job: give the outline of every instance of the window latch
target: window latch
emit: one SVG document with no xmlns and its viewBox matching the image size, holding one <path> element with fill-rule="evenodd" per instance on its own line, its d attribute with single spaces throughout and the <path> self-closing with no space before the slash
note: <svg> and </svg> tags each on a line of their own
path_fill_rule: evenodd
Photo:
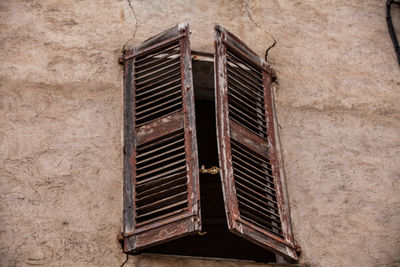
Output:
<svg viewBox="0 0 400 267">
<path fill-rule="evenodd" d="M 219 173 L 219 168 L 215 166 L 214 166 L 210 168 L 206 169 L 204 165 L 202 165 L 200 169 L 200 173 L 206 174 L 210 174 L 215 175 Z"/>
</svg>

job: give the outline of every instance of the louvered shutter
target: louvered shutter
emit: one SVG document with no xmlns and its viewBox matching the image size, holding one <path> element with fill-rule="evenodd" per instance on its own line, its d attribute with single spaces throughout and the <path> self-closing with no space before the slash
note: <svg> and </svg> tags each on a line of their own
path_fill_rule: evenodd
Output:
<svg viewBox="0 0 400 267">
<path fill-rule="evenodd" d="M 276 124 L 274 118 L 274 106 L 271 88 L 271 73 L 265 62 L 247 47 L 242 41 L 222 27 L 217 25 L 215 29 L 215 70 L 217 126 L 218 142 L 221 176 L 228 226 L 231 231 L 290 260 L 297 260 L 294 245 L 287 204 L 286 193 L 276 146 Z"/>
<path fill-rule="evenodd" d="M 201 227 L 199 203 L 199 175 L 195 121 L 194 100 L 188 23 L 183 23 L 148 40 L 136 47 L 125 51 L 124 62 L 124 232 L 124 252 L 132 252 L 191 233 L 199 231 Z"/>
</svg>

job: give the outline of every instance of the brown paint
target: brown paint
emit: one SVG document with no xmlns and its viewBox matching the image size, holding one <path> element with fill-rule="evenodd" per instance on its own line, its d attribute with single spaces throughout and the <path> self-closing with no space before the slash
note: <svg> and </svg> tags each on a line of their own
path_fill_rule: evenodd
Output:
<svg viewBox="0 0 400 267">
<path fill-rule="evenodd" d="M 216 26 L 215 37 L 215 66 L 217 125 L 218 140 L 221 174 L 221 178 L 224 191 L 224 198 L 226 209 L 229 229 L 233 232 L 292 261 L 297 261 L 298 258 L 295 250 L 289 217 L 287 198 L 284 193 L 280 170 L 282 167 L 276 152 L 275 129 L 276 126 L 273 106 L 273 96 L 271 90 L 271 75 L 273 72 L 266 64 L 263 59 L 260 58 L 235 36 L 220 26 Z M 238 209 L 238 201 L 236 195 L 234 176 L 232 170 L 232 153 L 230 147 L 231 138 L 270 159 L 276 194 L 279 213 L 281 222 L 283 238 L 266 229 L 241 218 Z M 227 76 L 226 72 L 227 60 L 226 52 L 227 46 L 241 56 L 243 61 L 250 61 L 250 63 L 262 70 L 263 77 L 265 116 L 267 120 L 267 134 L 268 142 L 230 119 L 227 105 L 228 101 L 228 95 Z"/>
<path fill-rule="evenodd" d="M 189 234 L 197 233 L 201 230 L 199 199 L 199 174 L 195 122 L 193 80 L 191 70 L 191 60 L 188 24 L 184 23 L 168 30 L 146 41 L 141 45 L 125 51 L 125 84 L 124 88 L 125 94 L 124 140 L 126 152 L 124 158 L 124 252 L 130 253 Z M 136 203 L 141 200 L 135 197 L 136 175 L 136 146 L 180 130 L 184 130 L 185 149 L 186 159 L 187 193 L 186 207 L 168 213 L 149 221 L 144 221 L 136 224 Z M 165 47 L 179 40 L 180 54 L 180 63 L 182 102 L 183 109 L 168 115 L 160 117 L 137 126 L 135 124 L 135 95 L 136 91 L 134 63 L 137 57 L 145 55 L 161 47 Z M 147 211 L 151 211 L 152 207 L 159 207 L 164 199 L 141 207 Z M 165 199 L 165 203 L 173 205 L 175 201 L 173 197 Z"/>
</svg>

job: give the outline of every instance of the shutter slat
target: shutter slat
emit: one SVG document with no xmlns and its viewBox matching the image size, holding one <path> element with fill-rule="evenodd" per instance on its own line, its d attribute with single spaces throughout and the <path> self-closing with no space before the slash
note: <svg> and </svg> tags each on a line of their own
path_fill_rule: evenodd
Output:
<svg viewBox="0 0 400 267">
<path fill-rule="evenodd" d="M 234 81 L 238 87 L 239 87 L 243 88 L 257 97 L 262 97 L 261 92 L 259 92 L 259 89 L 250 84 L 249 84 L 242 80 L 244 79 L 240 79 L 238 75 L 228 68 L 228 78 Z"/>
<path fill-rule="evenodd" d="M 180 84 L 174 86 L 165 88 L 166 89 L 156 91 L 156 93 L 154 93 L 140 99 L 137 99 L 136 104 L 136 105 L 140 105 L 141 103 L 142 102 L 147 101 L 150 99 L 157 98 L 155 97 L 161 96 L 168 95 L 172 93 L 181 90 L 179 90 L 181 86 Z"/>
<path fill-rule="evenodd" d="M 143 83 L 156 79 L 161 76 L 156 76 L 162 74 L 164 75 L 169 74 L 169 71 L 167 73 L 167 70 L 173 70 L 179 69 L 180 65 L 180 58 L 178 57 L 176 58 L 171 60 L 167 60 L 164 62 L 159 64 L 152 67 L 151 70 L 147 70 L 143 72 L 139 73 L 136 73 L 137 75 L 136 81 L 139 86 L 139 83 Z"/>
<path fill-rule="evenodd" d="M 155 111 L 152 109 L 154 111 L 143 116 L 136 120 L 137 124 L 137 127 L 139 127 L 146 123 L 148 123 L 158 118 L 166 116 L 165 113 L 166 113 L 170 114 L 177 111 L 181 109 L 182 105 L 182 102 L 176 102 L 178 103 L 173 103 L 172 105 L 164 107 Z"/>
<path fill-rule="evenodd" d="M 159 158 L 163 158 L 167 155 L 172 154 L 170 153 L 175 153 L 180 150 L 184 150 L 185 146 L 183 144 L 182 146 L 176 147 L 161 153 L 157 153 L 156 155 L 150 157 L 143 160 L 139 160 L 141 161 L 137 163 L 137 165 L 141 165 L 145 164 L 150 161 L 153 161 Z M 162 149 L 160 148 L 161 149 L 157 149 L 147 152 L 153 154 L 153 153 L 158 151 Z M 181 142 L 184 140 L 179 140 L 175 142 Z M 167 146 L 165 146 L 161 148 L 165 148 Z M 139 166 L 138 169 L 140 168 Z"/>
<path fill-rule="evenodd" d="M 266 131 L 265 120 L 259 119 L 256 117 L 254 118 L 247 114 L 246 111 L 247 110 L 241 110 L 233 105 L 228 105 L 230 109 L 231 109 L 242 118 L 244 117 L 249 120 L 253 122 L 255 124 L 247 124 L 251 126 L 251 128 L 255 128 L 256 129 L 252 131 L 255 131 L 260 130 L 264 132 Z"/>
<path fill-rule="evenodd" d="M 255 213 L 257 217 L 262 218 L 264 219 L 267 225 L 272 226 L 273 226 L 272 222 L 276 222 L 279 226 L 281 222 L 278 220 L 269 216 L 270 212 L 270 211 L 256 203 L 251 200 L 250 199 L 251 195 L 249 193 L 245 196 L 242 195 L 243 191 L 237 190 L 239 191 L 237 194 L 239 198 L 240 199 L 244 201 L 239 202 L 239 209 L 241 204 L 242 205 L 247 209 L 251 209 Z M 281 229 L 281 226 L 276 228 Z M 279 216 L 275 217 L 279 219 Z"/>
<path fill-rule="evenodd" d="M 155 105 L 153 105 L 153 106 L 143 110 L 141 110 L 137 112 L 137 116 L 148 113 L 148 115 L 140 117 L 142 119 L 147 117 L 158 112 L 162 111 L 164 109 L 160 109 L 160 107 L 168 106 L 164 108 L 168 108 L 170 106 L 174 106 L 172 105 L 167 105 L 178 101 L 176 100 L 181 100 L 181 95 L 178 95 L 172 99 L 165 101 L 161 101 L 159 100 L 166 100 L 164 99 L 157 100 L 159 101 L 162 103 Z M 145 105 L 141 106 L 139 107 L 141 108 Z M 179 101 L 177 102 L 181 103 L 181 101 Z M 157 111 L 154 111 L 155 110 Z"/>
<path fill-rule="evenodd" d="M 149 168 L 151 168 L 155 166 L 160 165 L 163 163 L 168 162 L 174 159 L 181 158 L 184 156 L 185 156 L 185 152 L 180 152 L 182 153 L 175 153 L 171 156 L 167 157 L 163 157 L 163 159 L 147 164 L 144 165 L 140 167 L 138 166 L 136 170 L 138 171 L 136 172 L 140 172 Z M 143 163 L 142 161 L 141 163 Z M 137 165 L 139 165 L 138 163 Z"/>
<path fill-rule="evenodd" d="M 266 122 L 266 121 L 261 115 L 254 110 L 249 109 L 247 106 L 240 103 L 236 102 L 237 100 L 230 97 L 229 102 L 229 106 L 231 107 L 240 114 L 241 114 L 245 117 L 254 122 L 257 126 L 262 127 L 264 128 L 264 132 L 266 128 L 265 126 Z M 228 95 L 231 96 L 233 96 L 229 93 Z"/>
<path fill-rule="evenodd" d="M 199 173 L 195 124 L 194 95 L 193 80 L 191 70 L 191 53 L 189 43 L 189 26 L 185 23 L 177 26 L 149 39 L 142 44 L 125 51 L 124 86 L 124 252 L 131 253 L 179 237 L 195 233 L 201 230 L 199 199 Z"/>
<path fill-rule="evenodd" d="M 142 214 L 146 214 L 149 212 L 156 211 L 160 208 L 162 207 L 169 206 L 172 204 L 177 203 L 180 201 L 186 200 L 187 191 L 183 192 L 181 192 L 157 201 L 141 206 L 136 200 L 136 210 L 139 219 Z"/>
<path fill-rule="evenodd" d="M 158 192 L 151 194 L 149 194 L 141 198 L 136 198 L 136 202 L 138 207 L 143 205 L 145 203 L 157 201 L 161 199 L 164 199 L 169 196 L 184 192 L 186 192 L 186 184 L 182 184 L 163 190 L 159 190 Z"/>
<path fill-rule="evenodd" d="M 248 125 L 241 117 L 234 113 L 231 113 L 231 115 L 229 119 L 234 121 L 238 124 L 239 124 L 243 127 L 247 129 L 247 130 L 262 138 L 265 138 L 263 133 L 261 136 L 260 136 L 260 132 L 257 132 L 259 131 L 252 129 L 254 128 L 250 126 L 250 128 Z"/>
<path fill-rule="evenodd" d="M 246 91 L 245 88 L 241 88 L 240 85 L 235 84 L 235 82 L 233 82 L 228 78 L 229 83 L 228 86 L 229 91 L 232 92 L 234 91 L 243 96 L 252 100 L 253 101 L 252 103 L 258 108 L 265 111 L 264 108 L 263 103 L 260 102 L 260 97 L 254 94 L 250 91 Z"/>
<path fill-rule="evenodd" d="M 265 139 L 266 137 L 263 131 L 264 129 L 258 129 L 258 128 L 247 121 L 245 117 L 244 119 L 243 116 L 241 116 L 239 112 L 229 106 L 230 109 L 229 110 L 230 119 L 235 121 L 237 123 L 244 127 L 248 130 L 256 135 L 260 136 L 261 138 Z"/>
<path fill-rule="evenodd" d="M 250 71 L 249 70 L 243 63 L 239 62 L 238 62 L 232 57 L 228 56 L 227 55 L 228 63 L 233 69 L 237 71 L 247 79 L 245 80 L 250 80 L 251 82 L 257 86 L 258 86 L 259 83 L 263 83 L 262 76 L 261 74 L 260 77 L 257 77 Z"/>
<path fill-rule="evenodd" d="M 235 174 L 235 178 L 236 176 L 240 179 L 241 179 L 246 182 L 249 183 L 257 188 L 266 192 L 265 186 L 266 187 L 267 187 L 266 183 L 263 181 L 258 180 L 251 176 L 236 168 L 237 169 L 234 169 Z M 270 183 L 268 184 L 272 185 L 274 184 Z M 249 182 L 252 181 L 253 183 Z"/>
<path fill-rule="evenodd" d="M 158 139 L 154 139 L 149 142 L 142 143 L 136 147 L 139 153 L 140 152 L 138 156 L 137 154 L 137 159 L 139 159 L 150 154 L 166 148 L 167 147 L 176 145 L 178 143 L 183 143 L 183 132 L 184 131 L 180 130 L 179 131 L 173 132 L 168 135 L 164 135 Z"/>
<path fill-rule="evenodd" d="M 142 186 L 136 185 L 137 193 L 135 197 L 140 198 L 146 195 L 149 195 L 160 190 L 162 190 L 173 187 L 180 184 L 186 184 L 186 172 L 182 172 L 165 178 L 154 180 L 143 185 Z"/>
<path fill-rule="evenodd" d="M 281 163 L 278 159 L 275 135 L 277 131 L 273 107 L 273 96 L 270 88 L 271 82 L 270 70 L 264 61 L 255 54 L 241 41 L 235 36 L 220 26 L 216 26 L 215 39 L 215 69 L 217 129 L 221 175 L 228 227 L 233 232 L 291 261 L 296 261 L 297 259 L 291 227 L 282 174 L 280 167 Z"/>
<path fill-rule="evenodd" d="M 234 50 L 230 49 L 227 49 L 227 58 L 231 60 L 229 61 L 234 61 L 239 62 L 239 63 L 244 65 L 250 69 L 249 73 L 251 74 L 262 81 L 262 74 L 260 71 L 258 66 L 254 66 L 251 62 L 241 59 L 241 56 L 237 54 Z"/>
<path fill-rule="evenodd" d="M 239 96 L 244 98 L 252 103 L 256 109 L 265 114 L 265 110 L 261 102 L 259 97 L 249 94 L 249 92 L 247 92 L 242 88 L 237 87 L 234 83 L 229 82 L 228 86 L 229 92 L 230 93 L 234 93 L 239 95 Z"/>
<path fill-rule="evenodd" d="M 261 78 L 262 78 L 263 75 L 262 74 L 260 71 L 259 65 L 254 63 L 253 61 L 250 61 L 243 57 L 243 54 L 239 52 L 241 50 L 237 50 L 237 48 L 230 46 L 229 47 L 226 52 L 228 58 L 229 57 L 233 57 L 234 59 L 235 60 L 241 62 L 241 64 L 246 65 L 251 71 L 253 73 L 257 76 Z"/>
<path fill-rule="evenodd" d="M 178 63 L 180 58 L 179 56 L 179 52 L 181 51 L 174 51 L 176 52 L 172 54 L 168 54 L 148 64 L 146 64 L 147 66 L 146 67 L 142 66 L 140 66 L 140 68 L 136 67 L 136 69 L 143 69 L 141 70 L 136 72 L 136 75 L 142 79 L 143 78 L 154 74 L 163 69 L 165 69 Z"/>
<path fill-rule="evenodd" d="M 269 171 L 273 171 L 272 170 L 269 166 L 266 166 L 270 164 L 268 164 L 266 159 L 258 158 L 253 158 L 254 156 L 254 154 L 251 154 L 251 156 L 247 154 L 244 153 L 246 153 L 242 148 L 242 150 L 235 148 L 236 147 L 232 145 L 231 149 L 233 150 L 231 151 L 237 154 L 242 157 L 243 157 L 247 160 L 252 162 L 252 163 L 257 165 L 260 164 L 260 160 L 262 163 L 262 167 L 268 169 Z M 232 143 L 234 143 L 233 141 Z"/>
<path fill-rule="evenodd" d="M 268 140 L 265 138 L 260 136 L 256 133 L 249 130 L 249 129 L 238 123 L 233 119 L 229 119 L 230 124 L 231 140 L 236 141 L 236 145 L 241 144 L 235 147 L 240 150 L 249 155 L 256 154 L 261 155 L 265 158 L 269 159 L 269 151 Z"/>
<path fill-rule="evenodd" d="M 250 164 L 239 157 L 235 156 L 237 155 L 232 155 L 234 158 L 234 163 L 237 163 L 238 165 L 239 166 L 253 174 L 261 179 L 266 180 L 268 181 L 267 177 L 274 179 L 274 177 L 266 172 L 262 170 L 262 167 L 258 168 L 252 164 Z M 271 183 L 273 182 L 271 181 L 270 181 Z"/>
<path fill-rule="evenodd" d="M 170 74 L 166 76 L 161 79 L 158 79 L 152 83 L 146 84 L 147 85 L 138 86 L 136 89 L 137 93 L 145 91 L 143 90 L 149 91 L 155 87 L 162 86 L 163 86 L 169 82 L 173 81 L 177 78 L 181 76 L 181 73 L 178 71 L 180 70 L 173 70 L 174 73 Z"/>
<path fill-rule="evenodd" d="M 173 88 L 177 86 L 176 84 L 178 84 L 178 86 L 181 86 L 181 81 L 180 77 L 178 78 L 170 81 L 166 83 L 164 83 L 159 86 L 153 88 L 149 90 L 139 92 L 138 91 L 136 95 L 136 99 L 138 99 L 142 100 L 143 99 L 139 97 L 142 97 L 144 95 L 146 95 L 155 91 L 157 92 L 158 91 L 162 88 Z M 166 87 L 169 86 L 171 87 Z M 173 86 L 170 86 L 171 85 Z"/>
<path fill-rule="evenodd" d="M 266 186 L 265 183 L 267 183 L 271 186 L 273 186 L 273 183 L 263 178 L 261 178 L 261 180 L 256 178 L 256 176 L 252 175 L 247 172 L 243 171 L 243 169 L 241 168 L 235 168 L 235 165 L 234 167 L 234 172 L 236 172 L 236 171 L 242 175 L 244 177 L 246 177 L 251 180 L 255 182 L 260 184 L 262 186 L 260 187 Z"/>
<path fill-rule="evenodd" d="M 135 92 L 140 95 L 136 102 L 136 109 L 135 113 L 136 117 L 136 125 L 137 127 L 159 118 L 177 111 L 182 108 L 182 89 L 178 86 L 179 77 L 181 73 L 181 67 L 182 67 L 180 54 L 174 54 L 178 56 L 172 59 L 164 56 L 172 51 L 179 52 L 180 48 L 179 40 L 176 40 L 160 48 L 151 50 L 135 59 L 134 69 L 135 73 L 134 80 L 135 88 Z M 169 94 L 161 93 L 162 89 L 167 89 L 171 87 L 175 88 L 175 90 L 169 92 Z M 152 65 L 149 65 L 149 63 L 159 59 L 156 57 L 163 57 L 163 60 L 159 61 Z M 143 69 L 143 64 L 137 63 L 139 62 L 144 63 L 147 67 Z M 151 60 L 149 61 L 141 61 L 145 59 Z M 140 71 L 136 71 L 138 67 Z"/>
<path fill-rule="evenodd" d="M 251 201 L 254 201 L 253 205 L 258 205 L 254 203 L 256 202 L 260 202 L 269 207 L 267 208 L 271 207 L 269 205 L 269 203 L 275 204 L 277 207 L 277 202 L 273 200 L 268 196 L 270 195 L 266 195 L 268 200 L 267 203 L 265 203 L 258 198 L 256 194 L 252 194 L 243 190 L 239 187 L 236 187 L 237 191 L 240 196 L 241 194 L 243 198 L 247 198 L 248 201 L 250 201 L 250 199 L 252 199 Z M 260 206 L 258 206 L 262 209 L 264 209 L 264 207 Z M 271 206 L 274 207 L 275 209 L 275 206 Z"/>
<path fill-rule="evenodd" d="M 167 103 L 166 100 L 173 98 L 180 97 L 181 99 L 181 91 L 179 90 L 175 90 L 167 94 L 150 101 L 148 101 L 144 104 L 137 103 L 137 110 L 140 110 L 140 112 L 145 112 L 146 109 L 144 111 L 143 108 L 146 108 L 150 109 L 149 106 L 157 106 L 158 104 Z"/>
<path fill-rule="evenodd" d="M 187 210 L 187 202 L 185 199 L 184 201 L 178 202 L 173 204 L 169 206 L 164 207 L 157 210 L 155 210 L 146 214 L 141 215 L 139 218 L 140 219 L 146 218 L 146 216 L 150 218 L 145 219 L 141 222 L 137 222 L 137 227 L 141 227 L 140 226 L 149 224 L 154 222 L 159 221 L 168 217 L 175 216 L 180 214 Z M 167 212 L 164 211 L 169 211 Z"/>
<path fill-rule="evenodd" d="M 265 123 L 265 112 L 264 115 L 260 109 L 250 105 L 251 102 L 244 102 L 248 99 L 244 99 L 240 98 L 240 96 L 236 91 L 232 90 L 231 89 L 228 93 L 232 100 L 238 103 L 240 104 L 238 105 L 242 105 L 247 108 L 245 108 L 245 109 L 252 113 L 257 113 L 257 116 L 261 116 L 262 119 Z"/>
<path fill-rule="evenodd" d="M 158 46 L 158 47 L 159 48 L 148 51 L 141 52 L 143 53 L 141 54 L 139 54 L 135 60 L 135 65 L 142 64 L 143 64 L 143 62 L 150 59 L 157 58 L 158 55 L 165 53 L 171 50 L 171 49 L 175 49 L 180 47 L 179 43 L 178 43 L 177 39 L 173 39 L 173 40 L 164 43 Z M 167 47 L 167 49 L 164 48 Z"/>
<path fill-rule="evenodd" d="M 263 189 L 265 186 L 265 189 L 269 190 L 273 190 L 271 191 L 276 192 L 276 190 L 277 189 L 273 188 L 274 184 L 273 180 L 267 179 L 256 179 L 254 175 L 250 175 L 247 173 L 240 170 L 240 168 L 234 168 L 234 171 L 237 170 L 239 171 L 248 177 L 252 177 L 253 179 L 251 180 L 256 180 L 263 185 Z M 236 160 L 237 162 L 237 158 L 236 156 L 233 160 L 235 161 Z M 276 195 L 274 194 L 271 195 L 274 197 L 276 197 Z M 236 164 L 235 162 L 234 164 Z"/>
<path fill-rule="evenodd" d="M 254 224 L 259 227 L 262 228 L 265 226 L 262 226 L 268 223 L 266 221 L 261 219 L 261 222 L 257 220 L 258 218 L 256 217 L 254 218 L 253 214 L 244 210 L 243 213 L 243 219 L 249 222 Z M 273 227 L 271 230 L 272 233 L 279 236 L 279 237 L 283 238 L 283 235 L 279 233 L 281 232 L 280 229 Z"/>
<path fill-rule="evenodd" d="M 153 147 L 157 145 L 156 144 L 152 144 L 152 146 L 145 148 L 150 149 L 151 147 L 151 150 L 149 150 L 143 153 L 143 152 L 138 155 L 137 159 L 139 159 L 143 157 L 151 154 L 152 155 L 156 152 L 158 152 L 157 155 L 151 157 L 144 160 L 141 160 L 141 162 L 144 162 L 146 160 L 150 160 L 154 158 L 154 157 L 158 157 L 159 154 L 161 150 L 165 149 L 172 146 L 176 146 L 176 145 L 181 143 L 184 145 L 174 148 L 176 149 L 183 148 L 185 147 L 183 138 L 181 139 L 176 140 L 176 141 L 171 138 L 170 140 L 169 138 L 170 143 L 166 143 L 161 145 L 162 146 Z M 176 138 L 176 136 L 173 137 Z"/>
<path fill-rule="evenodd" d="M 267 195 L 268 193 L 263 190 L 265 194 L 267 194 L 265 195 L 262 194 L 239 182 L 240 179 L 236 179 L 235 182 L 235 183 L 237 187 L 241 187 L 243 190 L 247 190 L 248 191 L 255 196 L 258 196 L 261 200 L 265 200 L 261 202 L 267 202 L 271 200 L 271 198 L 268 198 L 266 195 Z M 274 213 L 271 213 L 275 216 L 279 217 L 279 215 Z"/>
<path fill-rule="evenodd" d="M 158 83 L 165 80 L 170 78 L 173 74 L 180 74 L 180 67 L 179 69 L 180 62 L 177 63 L 172 65 L 165 69 L 168 71 L 163 71 L 161 70 L 147 79 L 143 79 L 139 76 L 136 80 L 136 86 L 137 86 L 139 90 L 145 88 L 149 86 L 154 85 L 155 82 Z"/>
<path fill-rule="evenodd" d="M 140 179 L 144 177 L 148 177 L 150 175 L 155 175 L 155 173 L 159 173 L 165 171 L 165 170 L 170 168 L 170 167 L 184 163 L 185 163 L 186 159 L 181 159 L 181 160 L 165 165 L 156 169 L 154 169 L 150 171 L 145 172 L 138 175 L 137 174 L 137 179 Z"/>
<path fill-rule="evenodd" d="M 146 183 L 160 179 L 167 179 L 175 175 L 179 172 L 186 169 L 186 166 L 182 165 L 175 168 L 169 170 L 163 173 L 156 175 L 153 176 L 149 178 L 138 181 L 137 180 L 137 185 L 145 184 Z M 174 175 L 171 175 L 172 174 Z"/>
<path fill-rule="evenodd" d="M 235 67 L 228 66 L 227 69 L 228 76 L 235 80 L 238 83 L 242 86 L 250 90 L 254 90 L 252 91 L 256 93 L 255 94 L 261 97 L 263 97 L 262 94 L 263 94 L 262 89 L 262 82 L 256 83 L 244 76 L 239 73 L 240 69 L 239 67 L 233 68 Z"/>
<path fill-rule="evenodd" d="M 175 56 L 179 57 L 179 45 L 176 45 L 176 46 L 161 52 L 162 56 L 158 57 L 154 55 L 152 57 L 153 59 L 145 63 L 140 64 L 137 60 L 135 65 L 137 72 L 135 73 L 140 74 L 154 68 L 154 66 L 158 66 L 160 64 L 165 64 L 163 63 L 171 61 L 169 60 L 164 60 L 167 58 L 171 58 L 173 61 Z"/>
</svg>

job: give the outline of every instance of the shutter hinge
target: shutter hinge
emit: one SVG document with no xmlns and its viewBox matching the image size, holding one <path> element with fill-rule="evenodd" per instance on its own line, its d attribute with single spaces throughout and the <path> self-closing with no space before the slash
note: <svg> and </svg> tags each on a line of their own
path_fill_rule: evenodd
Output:
<svg viewBox="0 0 400 267">
<path fill-rule="evenodd" d="M 214 166 L 210 168 L 206 169 L 204 165 L 202 165 L 200 169 L 200 173 L 207 174 L 211 174 L 215 175 L 219 173 L 219 168 L 215 166 Z"/>
<path fill-rule="evenodd" d="M 119 58 L 118 57 L 118 62 L 120 65 L 124 65 L 125 57 L 124 59 L 125 55 L 125 51 L 123 48 L 121 51 L 121 54 Z"/>
<path fill-rule="evenodd" d="M 124 242 L 124 237 L 122 232 L 118 234 L 117 237 L 119 243 L 121 244 L 123 250 Z"/>
<path fill-rule="evenodd" d="M 295 245 L 295 249 L 297 256 L 300 256 L 302 251 L 300 246 L 298 242 L 295 240 L 294 245 Z"/>
<path fill-rule="evenodd" d="M 124 59 L 124 55 L 120 56 L 118 59 L 118 63 L 121 65 L 123 65 L 125 60 Z"/>
</svg>

